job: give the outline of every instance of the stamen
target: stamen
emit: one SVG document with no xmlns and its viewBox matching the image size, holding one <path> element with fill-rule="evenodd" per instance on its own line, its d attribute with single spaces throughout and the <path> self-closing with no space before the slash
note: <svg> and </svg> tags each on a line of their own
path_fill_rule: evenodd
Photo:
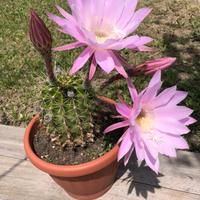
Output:
<svg viewBox="0 0 200 200">
<path fill-rule="evenodd" d="M 96 38 L 98 42 L 102 43 L 108 39 L 108 35 L 107 34 L 103 32 L 97 32 L 99 31 L 95 32 Z"/>
<path fill-rule="evenodd" d="M 120 29 L 115 26 L 112 26 L 114 25 L 109 23 L 111 22 L 106 22 L 106 19 L 104 19 L 104 20 L 101 25 L 101 26 L 96 23 L 98 23 L 97 19 L 95 24 L 92 24 L 89 26 L 84 27 L 89 31 L 93 32 L 95 34 L 96 40 L 99 43 L 104 43 L 106 40 L 111 39 L 118 39 L 123 38 L 125 37 L 125 33 Z"/>
<path fill-rule="evenodd" d="M 159 136 L 152 133 L 151 133 L 148 135 L 148 139 L 153 141 L 153 142 L 158 144 L 163 143 L 163 139 L 162 136 Z"/>
<path fill-rule="evenodd" d="M 144 133 L 145 132 L 146 132 L 151 130 L 153 126 L 153 119 L 152 115 L 148 113 L 143 110 L 142 110 L 138 117 L 137 116 L 136 122 L 140 127 Z"/>
</svg>

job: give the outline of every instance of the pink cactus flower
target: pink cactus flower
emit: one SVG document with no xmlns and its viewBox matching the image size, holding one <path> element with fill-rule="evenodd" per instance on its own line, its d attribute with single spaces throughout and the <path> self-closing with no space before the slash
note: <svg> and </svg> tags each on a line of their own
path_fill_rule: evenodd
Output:
<svg viewBox="0 0 200 200">
<path fill-rule="evenodd" d="M 145 160 L 147 165 L 158 174 L 159 168 L 159 162 L 158 155 L 159 153 L 171 157 L 175 157 L 176 153 L 175 149 L 188 149 L 188 144 L 181 136 L 182 134 L 186 134 L 190 131 L 187 126 L 195 122 L 196 120 L 190 116 L 193 111 L 187 107 L 178 105 L 182 100 L 186 98 L 187 93 L 182 91 L 177 90 L 176 86 L 171 87 L 164 90 L 159 94 L 157 93 L 161 87 L 161 71 L 157 71 L 151 80 L 147 88 L 140 93 L 139 94 L 129 79 L 128 82 L 128 88 L 134 105 L 127 105 L 120 96 L 120 103 L 115 104 L 117 112 L 121 115 L 117 117 L 124 118 L 123 121 L 112 125 L 105 129 L 105 134 L 116 129 L 124 127 L 128 127 L 128 128 L 120 139 L 119 141 L 120 145 L 118 156 L 118 160 L 124 157 L 124 163 L 126 165 L 134 149 L 137 157 L 139 161 Z"/>
<path fill-rule="evenodd" d="M 87 61 L 91 58 L 91 62 L 89 74 L 89 81 L 93 78 L 98 64 L 106 73 L 110 73 L 114 69 L 126 78 L 129 77 L 123 67 L 123 65 L 116 55 L 115 52 L 125 48 L 137 50 L 149 49 L 144 45 L 152 41 L 150 37 L 131 35 L 130 34 L 134 32 L 140 24 L 151 11 L 149 8 L 142 8 L 136 11 L 135 12 L 138 0 L 68 0 L 69 5 L 73 14 L 71 15 L 57 5 L 57 9 L 64 18 L 48 13 L 49 18 L 53 21 L 60 27 L 59 30 L 64 33 L 70 35 L 77 40 L 76 42 L 52 49 L 55 51 L 63 51 L 81 47 L 86 47 L 75 61 L 70 71 L 71 76 L 79 70 L 85 65 Z"/>
</svg>

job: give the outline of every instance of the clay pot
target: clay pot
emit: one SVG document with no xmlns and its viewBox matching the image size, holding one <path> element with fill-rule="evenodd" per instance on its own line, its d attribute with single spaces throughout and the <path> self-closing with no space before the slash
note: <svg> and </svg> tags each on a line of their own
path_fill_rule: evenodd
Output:
<svg viewBox="0 0 200 200">
<path fill-rule="evenodd" d="M 33 147 L 33 142 L 34 134 L 36 133 L 39 120 L 39 116 L 35 116 L 30 122 L 26 130 L 24 138 L 24 146 L 27 156 L 34 165 L 41 170 L 49 174 L 57 184 L 61 186 L 67 193 L 76 199 L 83 200 L 88 200 L 95 199 L 99 197 L 109 190 L 114 182 L 118 164 L 117 165 L 117 161 L 118 145 L 117 145 L 110 151 L 101 157 L 95 160 L 85 163 L 77 165 L 66 166 L 62 165 L 57 165 L 46 162 L 40 159 L 35 153 Z"/>
</svg>

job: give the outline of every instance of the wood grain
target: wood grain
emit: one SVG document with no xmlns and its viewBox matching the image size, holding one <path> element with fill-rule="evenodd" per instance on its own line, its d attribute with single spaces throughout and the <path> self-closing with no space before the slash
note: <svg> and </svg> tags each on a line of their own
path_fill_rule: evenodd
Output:
<svg viewBox="0 0 200 200">
<path fill-rule="evenodd" d="M 26 156 L 25 155 L 23 147 L 23 142 L 22 144 L 23 137 L 25 130 L 24 128 L 15 127 L 9 126 L 0 125 L 0 155 L 10 157 L 22 159 Z"/>
</svg>

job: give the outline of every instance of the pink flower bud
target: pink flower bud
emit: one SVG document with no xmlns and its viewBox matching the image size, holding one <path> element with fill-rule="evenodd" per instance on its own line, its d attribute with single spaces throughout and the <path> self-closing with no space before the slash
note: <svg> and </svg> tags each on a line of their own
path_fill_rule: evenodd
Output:
<svg viewBox="0 0 200 200">
<path fill-rule="evenodd" d="M 47 54 L 49 54 L 51 51 L 52 43 L 52 39 L 50 31 L 48 29 L 43 21 L 37 14 L 34 10 L 31 10 L 29 21 L 29 35 L 32 42 L 35 48 L 44 56 Z"/>
<path fill-rule="evenodd" d="M 43 21 L 37 14 L 34 10 L 31 10 L 29 21 L 29 35 L 32 42 L 34 46 L 40 53 L 43 56 L 45 64 L 46 70 L 46 72 L 50 81 L 52 84 L 56 84 L 57 82 L 57 81 L 54 74 L 52 62 L 52 56 L 51 52 L 52 44 L 52 39 L 50 31 L 48 29 Z"/>
<path fill-rule="evenodd" d="M 163 57 L 165 58 L 161 58 L 147 61 L 143 64 L 140 65 L 136 67 L 136 70 L 142 72 L 146 74 L 151 74 L 159 70 L 162 70 L 167 68 L 171 66 L 176 60 L 176 58 L 172 57 Z"/>
</svg>

